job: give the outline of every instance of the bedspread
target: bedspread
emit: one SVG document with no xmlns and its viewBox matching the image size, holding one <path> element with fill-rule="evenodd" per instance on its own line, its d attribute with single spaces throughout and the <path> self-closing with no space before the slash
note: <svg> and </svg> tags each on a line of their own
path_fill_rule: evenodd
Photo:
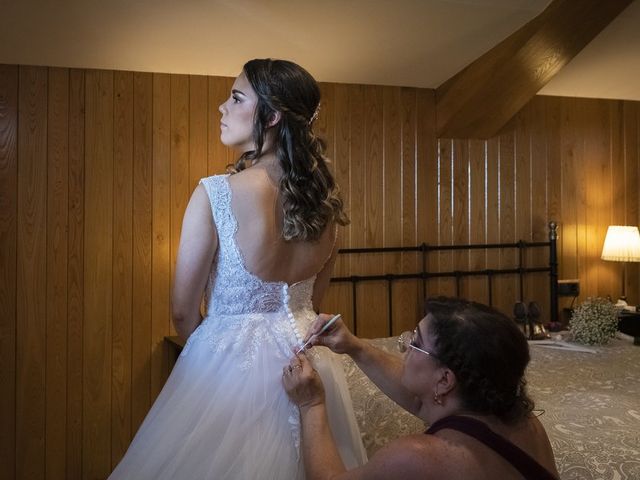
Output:
<svg viewBox="0 0 640 480">
<path fill-rule="evenodd" d="M 596 354 L 552 349 L 536 345 L 531 346 L 532 359 L 527 372 L 530 393 L 536 403 L 536 408 L 545 410 L 540 419 L 548 432 L 562 479 L 599 480 L 640 480 L 640 347 L 615 338 L 609 345 L 598 347 Z M 425 431 L 425 426 L 421 421 L 404 411 L 380 392 L 362 373 L 348 357 L 344 355 L 344 364 L 365 446 L 370 455 L 379 448 L 398 436 Z M 388 351 L 394 351 L 396 338 L 372 339 L 374 344 Z"/>
</svg>

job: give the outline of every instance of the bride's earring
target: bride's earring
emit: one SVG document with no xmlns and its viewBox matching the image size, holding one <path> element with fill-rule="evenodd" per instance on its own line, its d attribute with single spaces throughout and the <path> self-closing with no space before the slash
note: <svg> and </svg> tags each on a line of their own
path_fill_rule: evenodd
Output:
<svg viewBox="0 0 640 480">
<path fill-rule="evenodd" d="M 433 400 L 436 404 L 441 405 L 443 403 L 441 398 L 439 394 L 436 389 L 436 391 L 434 395 Z"/>
</svg>

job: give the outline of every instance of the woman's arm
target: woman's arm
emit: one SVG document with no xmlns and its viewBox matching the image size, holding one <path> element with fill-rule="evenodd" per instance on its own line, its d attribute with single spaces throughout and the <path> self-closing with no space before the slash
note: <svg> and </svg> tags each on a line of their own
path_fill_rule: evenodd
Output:
<svg viewBox="0 0 640 480">
<path fill-rule="evenodd" d="M 401 478 L 407 480 L 417 478 L 425 480 L 427 456 L 421 441 L 417 441 L 411 437 L 397 439 L 381 449 L 363 466 L 347 471 L 340 456 L 328 423 L 323 386 L 320 378 L 312 367 L 305 355 L 300 355 L 291 361 L 290 367 L 285 367 L 283 374 L 283 385 L 291 399 L 299 407 L 301 416 L 302 438 L 301 446 L 307 480 L 369 480 Z"/>
<path fill-rule="evenodd" d="M 312 340 L 311 345 L 324 345 L 334 352 L 341 354 L 345 353 L 352 357 L 359 368 L 390 398 L 406 410 L 415 415 L 419 412 L 421 405 L 420 401 L 401 384 L 401 379 L 403 367 L 403 360 L 400 356 L 390 354 L 372 345 L 368 341 L 358 338 L 350 332 L 342 320 L 338 320 L 328 331 Z M 305 340 L 312 337 L 332 317 L 321 313 L 311 326 Z"/>
<path fill-rule="evenodd" d="M 218 243 L 217 233 L 213 219 L 209 199 L 203 185 L 199 184 L 194 191 L 184 214 L 181 235 L 176 264 L 172 296 L 172 316 L 174 325 L 178 334 L 186 340 L 199 324 L 202 319 L 200 308 L 202 297 Z"/>
</svg>

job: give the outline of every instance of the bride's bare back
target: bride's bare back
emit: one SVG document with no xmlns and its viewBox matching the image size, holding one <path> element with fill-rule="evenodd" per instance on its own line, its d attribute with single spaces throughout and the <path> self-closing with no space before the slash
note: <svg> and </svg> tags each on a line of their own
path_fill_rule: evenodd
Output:
<svg viewBox="0 0 640 480">
<path fill-rule="evenodd" d="M 335 238 L 335 226 L 329 225 L 317 241 L 285 241 L 282 236 L 283 222 L 283 213 L 281 197 L 275 180 L 271 178 L 265 169 L 258 164 L 228 178 L 232 194 L 231 206 L 238 225 L 238 229 L 235 239 L 247 269 L 262 280 L 269 281 L 282 281 L 291 284 L 307 279 L 323 270 L 333 250 Z"/>
</svg>

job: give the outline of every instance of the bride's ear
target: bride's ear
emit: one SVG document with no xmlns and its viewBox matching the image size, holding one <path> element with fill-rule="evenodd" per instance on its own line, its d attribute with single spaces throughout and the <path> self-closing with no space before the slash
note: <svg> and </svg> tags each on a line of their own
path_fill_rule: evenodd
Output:
<svg viewBox="0 0 640 480">
<path fill-rule="evenodd" d="M 268 129 L 276 125 L 281 119 L 281 112 L 277 111 L 274 111 L 271 115 L 271 116 L 267 125 Z"/>
</svg>

